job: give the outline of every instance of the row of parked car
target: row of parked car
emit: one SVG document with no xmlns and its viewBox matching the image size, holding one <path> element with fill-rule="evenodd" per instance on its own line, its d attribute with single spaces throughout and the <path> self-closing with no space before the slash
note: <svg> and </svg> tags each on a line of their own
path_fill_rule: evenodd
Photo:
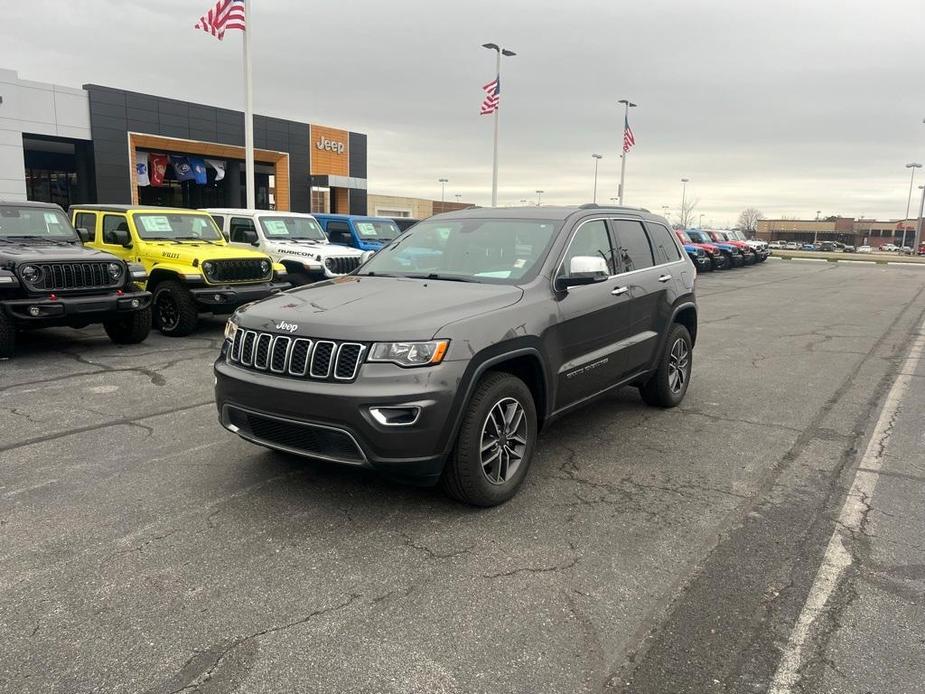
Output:
<svg viewBox="0 0 925 694">
<path fill-rule="evenodd" d="M 736 230 L 718 230 L 688 229 L 674 231 L 685 250 L 699 272 L 707 272 L 741 267 L 765 261 L 770 254 L 767 242 L 748 239 L 743 232 Z"/>
<path fill-rule="evenodd" d="M 238 307 L 295 285 L 307 284 L 347 274 L 401 233 L 393 219 L 343 215 L 319 215 L 239 209 L 194 210 L 122 205 L 72 205 L 67 214 L 57 205 L 34 202 L 0 203 L 0 358 L 13 356 L 18 330 L 57 326 L 81 327 L 100 322 L 115 343 L 130 344 L 144 340 L 152 327 L 171 337 L 188 336 L 196 327 L 200 313 L 230 314 Z"/>
</svg>

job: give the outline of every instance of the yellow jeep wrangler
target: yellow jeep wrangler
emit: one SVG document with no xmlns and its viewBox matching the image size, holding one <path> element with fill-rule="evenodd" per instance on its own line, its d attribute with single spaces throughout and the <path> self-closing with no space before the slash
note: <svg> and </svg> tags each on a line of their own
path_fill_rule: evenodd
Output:
<svg viewBox="0 0 925 694">
<path fill-rule="evenodd" d="M 184 336 L 190 334 L 196 327 L 199 313 L 227 314 L 244 304 L 288 288 L 285 268 L 262 253 L 229 245 L 209 215 L 195 210 L 155 207 L 95 204 L 70 206 L 70 218 L 87 246 L 107 251 L 130 262 L 142 263 L 148 273 L 146 289 L 153 294 L 153 324 L 166 336 Z"/>
</svg>

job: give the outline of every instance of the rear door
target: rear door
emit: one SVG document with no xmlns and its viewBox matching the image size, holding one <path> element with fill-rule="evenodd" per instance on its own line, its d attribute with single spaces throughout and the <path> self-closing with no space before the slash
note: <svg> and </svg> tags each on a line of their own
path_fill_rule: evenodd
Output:
<svg viewBox="0 0 925 694">
<path fill-rule="evenodd" d="M 618 255 L 625 271 L 621 278 L 624 284 L 628 287 L 631 305 L 628 344 L 625 350 L 625 369 L 623 376 L 628 377 L 647 368 L 652 361 L 659 342 L 662 308 L 672 276 L 667 270 L 666 256 L 661 256 L 661 248 L 672 241 L 663 239 L 654 245 L 641 219 L 611 219 Z M 680 257 L 676 245 L 670 244 L 674 251 Z M 667 235 L 668 230 L 662 227 Z"/>
<path fill-rule="evenodd" d="M 581 223 L 574 232 L 557 271 L 557 277 L 567 277 L 571 258 L 578 256 L 604 257 L 612 277 L 605 281 L 587 285 L 570 287 L 567 291 L 559 292 L 559 318 L 555 330 L 560 359 L 558 366 L 556 404 L 557 410 L 582 400 L 612 385 L 625 370 L 622 349 L 630 319 L 630 298 L 618 280 L 614 249 L 605 219 L 592 219 Z"/>
</svg>

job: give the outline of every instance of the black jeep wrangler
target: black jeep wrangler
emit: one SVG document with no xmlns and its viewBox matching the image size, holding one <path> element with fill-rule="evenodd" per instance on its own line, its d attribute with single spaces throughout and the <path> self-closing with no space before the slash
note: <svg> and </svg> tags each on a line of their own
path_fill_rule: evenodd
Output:
<svg viewBox="0 0 925 694">
<path fill-rule="evenodd" d="M 258 445 L 311 457 L 378 469 L 398 478 L 441 484 L 451 496 L 482 507 L 501 503 L 514 495 L 528 471 L 541 426 L 622 385 L 636 386 L 647 405 L 672 408 L 681 402 L 690 382 L 697 323 L 694 287 L 696 270 L 665 220 L 640 209 L 588 206 L 465 210 L 439 215 L 420 222 L 386 246 L 351 275 L 302 287 L 242 307 L 230 319 L 222 352 L 215 365 L 218 417 L 225 428 Z"/>
<path fill-rule="evenodd" d="M 142 266 L 130 265 L 107 253 L 84 248 L 80 238 L 59 206 L 50 203 L 0 201 L 0 358 L 13 356 L 17 330 L 57 326 L 81 328 L 94 323 L 102 323 L 109 338 L 117 344 L 134 344 L 146 339 L 151 326 L 150 293 L 140 289 L 135 283 L 145 281 L 146 273 Z"/>
</svg>

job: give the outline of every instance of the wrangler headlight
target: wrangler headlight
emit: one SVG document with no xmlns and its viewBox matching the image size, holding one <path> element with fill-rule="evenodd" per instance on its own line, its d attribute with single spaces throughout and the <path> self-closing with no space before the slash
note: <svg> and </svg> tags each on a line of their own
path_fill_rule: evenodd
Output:
<svg viewBox="0 0 925 694">
<path fill-rule="evenodd" d="M 443 359 L 448 348 L 449 340 L 435 340 L 423 342 L 397 342 L 377 343 L 372 346 L 368 360 L 372 362 L 388 362 L 407 367 L 427 366 L 439 364 Z"/>
<path fill-rule="evenodd" d="M 30 284 L 34 284 L 38 283 L 42 276 L 42 270 L 40 267 L 32 265 L 27 265 L 21 269 L 21 275 L 24 280 Z"/>
<path fill-rule="evenodd" d="M 123 267 L 120 263 L 112 262 L 108 264 L 108 272 L 113 281 L 117 281 L 122 277 L 123 273 Z"/>
<path fill-rule="evenodd" d="M 266 260 L 262 260 L 260 266 L 261 270 L 264 275 L 270 273 L 271 267 L 270 262 Z"/>
</svg>

